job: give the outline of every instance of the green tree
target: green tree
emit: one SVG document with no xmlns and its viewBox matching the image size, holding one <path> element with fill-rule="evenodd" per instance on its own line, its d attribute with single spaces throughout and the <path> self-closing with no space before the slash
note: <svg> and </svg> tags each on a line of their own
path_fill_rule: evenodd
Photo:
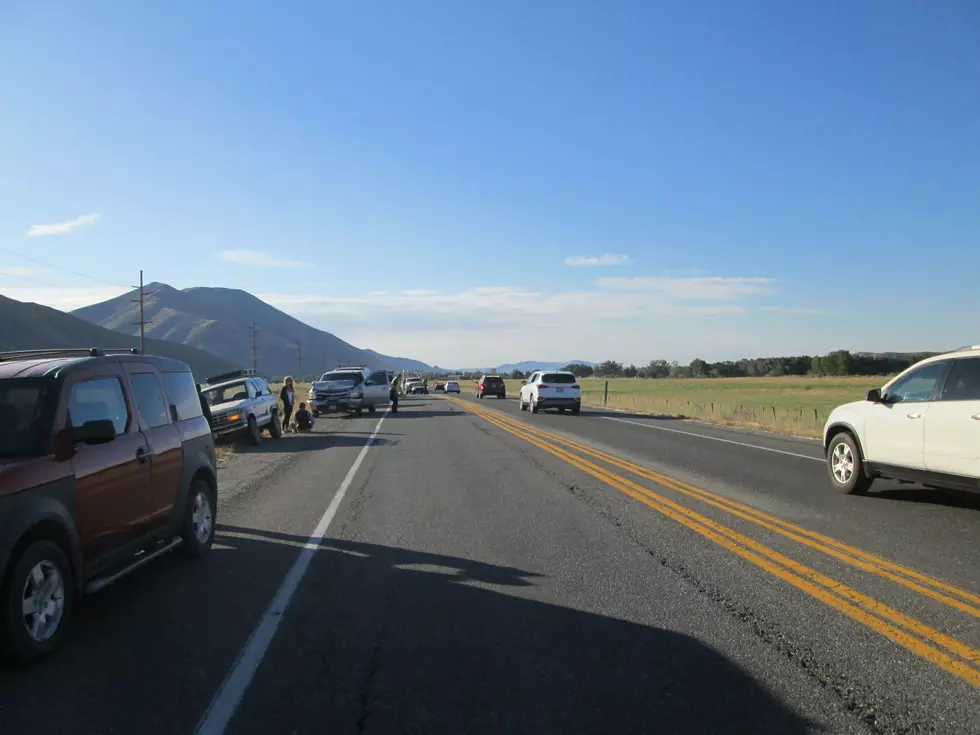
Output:
<svg viewBox="0 0 980 735">
<path fill-rule="evenodd" d="M 635 365 L 631 364 L 623 369 L 623 373 L 624 377 L 631 378 L 637 377 L 638 371 Z"/>
<path fill-rule="evenodd" d="M 602 377 L 617 377 L 621 375 L 623 371 L 623 365 L 613 360 L 607 360 L 602 362 L 596 370 L 597 374 Z"/>
<path fill-rule="evenodd" d="M 696 358 L 691 361 L 689 368 L 690 377 L 707 377 L 709 374 L 708 364 L 703 360 L 699 358 Z"/>
</svg>

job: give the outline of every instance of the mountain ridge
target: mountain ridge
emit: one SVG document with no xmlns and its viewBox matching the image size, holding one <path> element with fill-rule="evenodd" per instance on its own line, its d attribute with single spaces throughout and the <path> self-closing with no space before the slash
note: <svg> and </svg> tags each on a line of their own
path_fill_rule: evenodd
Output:
<svg viewBox="0 0 980 735">
<path fill-rule="evenodd" d="M 150 322 L 146 327 L 146 334 L 170 342 L 190 345 L 237 364 L 252 366 L 254 343 L 257 371 L 270 376 L 318 374 L 339 364 L 363 364 L 369 367 L 427 371 L 433 369 L 426 363 L 409 358 L 395 357 L 356 347 L 330 333 L 311 326 L 263 301 L 246 290 L 199 286 L 179 290 L 167 284 L 154 282 L 144 287 L 144 319 Z M 131 292 L 119 297 L 75 310 L 71 314 L 90 323 L 126 334 L 138 333 L 139 305 Z"/>
</svg>

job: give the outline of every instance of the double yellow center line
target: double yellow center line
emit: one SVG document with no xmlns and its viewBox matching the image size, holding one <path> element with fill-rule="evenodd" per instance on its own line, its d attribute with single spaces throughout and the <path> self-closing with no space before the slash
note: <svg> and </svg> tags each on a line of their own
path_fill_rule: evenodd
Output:
<svg viewBox="0 0 980 735">
<path fill-rule="evenodd" d="M 919 656 L 980 688 L 980 651 L 828 576 L 788 557 L 734 530 L 587 459 L 592 458 L 700 501 L 862 570 L 896 583 L 969 615 L 980 618 L 980 596 L 735 501 L 570 439 L 533 427 L 499 412 L 456 399 L 446 399 L 504 430 L 559 458 L 681 524 L 888 638 Z"/>
</svg>

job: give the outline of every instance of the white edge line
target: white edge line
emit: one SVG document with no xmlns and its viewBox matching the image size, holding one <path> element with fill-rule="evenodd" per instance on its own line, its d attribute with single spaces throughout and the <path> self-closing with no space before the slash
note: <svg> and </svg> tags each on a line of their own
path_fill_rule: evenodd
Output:
<svg viewBox="0 0 980 735">
<path fill-rule="evenodd" d="M 252 633 L 200 721 L 196 730 L 199 735 L 219 735 L 225 731 L 265 655 L 288 605 L 307 569 L 359 468 L 376 437 L 387 414 L 386 410 L 352 465 L 316 527 L 299 554 L 257 626 Z"/>
<path fill-rule="evenodd" d="M 654 426 L 649 424 L 606 416 L 601 418 L 613 421 L 639 426 L 644 428 L 665 431 L 710 440 L 756 449 L 814 461 L 823 462 L 824 460 L 819 458 L 767 447 L 716 437 L 690 432 L 682 431 L 666 427 Z"/>
</svg>

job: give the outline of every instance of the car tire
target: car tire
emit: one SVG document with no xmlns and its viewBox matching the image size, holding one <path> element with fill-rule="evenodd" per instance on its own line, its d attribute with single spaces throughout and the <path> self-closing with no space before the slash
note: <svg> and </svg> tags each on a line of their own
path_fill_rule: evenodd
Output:
<svg viewBox="0 0 980 735">
<path fill-rule="evenodd" d="M 530 404 L 530 409 L 531 413 L 536 414 L 539 412 L 539 408 L 537 402 L 532 398 Z"/>
<path fill-rule="evenodd" d="M 519 406 L 521 411 L 526 411 L 527 407 L 523 399 L 523 396 L 519 396 Z"/>
<path fill-rule="evenodd" d="M 478 399 L 482 400 L 484 398 L 484 394 L 480 393 L 477 393 L 477 395 Z"/>
<path fill-rule="evenodd" d="M 373 403 L 372 405 L 368 406 L 368 409 L 369 413 L 374 414 L 376 411 L 376 407 Z"/>
<path fill-rule="evenodd" d="M 353 414 L 355 417 L 359 417 L 363 416 L 363 409 L 362 407 L 358 407 L 353 410 Z"/>
<path fill-rule="evenodd" d="M 560 406 L 558 407 L 559 413 L 565 413 L 566 409 L 564 406 Z"/>
<path fill-rule="evenodd" d="M 194 479 L 189 490 L 180 534 L 182 542 L 176 549 L 176 554 L 189 559 L 200 559 L 208 553 L 212 545 L 215 531 L 217 503 L 214 489 L 204 479 Z"/>
<path fill-rule="evenodd" d="M 579 415 L 580 411 L 580 406 L 573 406 L 571 409 L 572 415 Z"/>
<path fill-rule="evenodd" d="M 248 418 L 246 433 L 246 439 L 251 446 L 257 446 L 261 444 L 262 438 L 261 430 L 254 416 Z"/>
<path fill-rule="evenodd" d="M 270 438 L 275 439 L 281 438 L 283 431 L 281 420 L 278 413 L 274 413 L 268 427 Z"/>
<path fill-rule="evenodd" d="M 63 549 L 53 541 L 41 539 L 28 546 L 16 560 L 7 576 L 2 589 L 2 625 L 3 653 L 17 663 L 28 664 L 36 661 L 57 649 L 62 641 L 73 610 L 76 592 L 71 566 Z M 34 591 L 37 585 L 32 576 L 38 569 L 42 577 L 41 584 L 46 585 L 40 592 L 45 603 L 48 628 L 38 629 L 38 636 L 33 635 L 28 625 L 24 612 L 25 594 Z"/>
<path fill-rule="evenodd" d="M 828 475 L 832 488 L 836 491 L 843 494 L 859 495 L 866 493 L 872 482 L 865 472 L 863 461 L 856 441 L 850 433 L 842 432 L 834 436 L 828 447 L 827 456 L 827 465 Z"/>
</svg>

